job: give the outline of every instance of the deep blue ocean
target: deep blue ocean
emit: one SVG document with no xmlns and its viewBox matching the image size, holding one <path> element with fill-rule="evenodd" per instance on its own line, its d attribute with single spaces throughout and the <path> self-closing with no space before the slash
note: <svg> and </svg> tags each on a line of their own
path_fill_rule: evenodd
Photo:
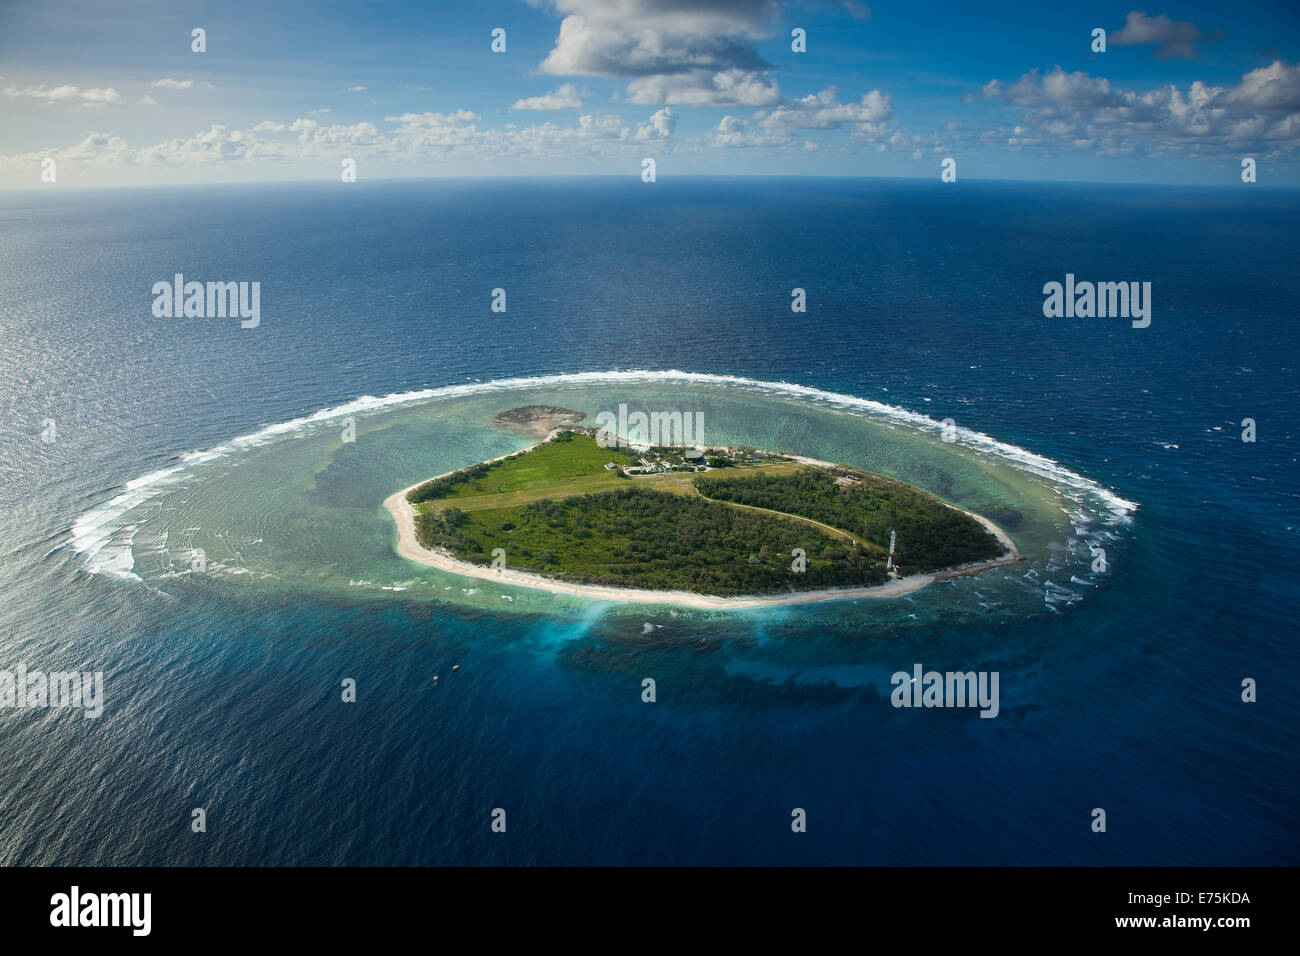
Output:
<svg viewBox="0 0 1300 956">
<path fill-rule="evenodd" d="M 664 179 L 488 180 L 0 193 L 0 667 L 103 670 L 108 703 L 100 720 L 61 710 L 0 709 L 0 864 L 1300 864 L 1296 605 L 1300 598 L 1300 498 L 1297 494 L 1300 194 L 1280 190 L 876 180 Z M 641 628 L 595 604 L 589 614 L 553 616 L 311 590 L 145 583 L 90 570 L 70 542 L 76 519 L 185 454 L 362 397 L 507 378 L 620 369 L 681 370 L 811 386 L 946 418 L 1059 462 L 1139 505 L 1108 576 L 1080 602 L 984 619 L 978 612 L 907 632 L 819 624 L 819 614 Z M 1001 672 L 1002 715 L 891 709 L 880 681 L 836 680 L 826 668 L 896 658 L 900 667 L 988 664 Z M 150 287 L 180 271 L 193 280 L 260 280 L 262 321 L 154 318 Z M 1152 322 L 1044 318 L 1042 286 L 1065 278 L 1152 282 Z M 429 693 L 429 676 L 456 664 L 458 683 Z M 358 704 L 339 704 L 340 676 L 358 680 Z M 641 703 L 642 674 L 656 674 L 660 700 Z M 206 808 L 208 833 L 190 832 L 192 807 Z M 807 289 L 808 313 L 790 312 L 793 287 Z M 507 808 L 508 833 L 492 833 L 488 814 Z M 807 810 L 807 833 L 791 832 L 792 807 Z M 489 310 L 495 287 L 509 292 L 506 313 Z M 1241 441 L 1243 418 L 1256 421 L 1257 442 Z M 1244 678 L 1257 681 L 1258 701 L 1242 702 Z M 1096 807 L 1107 810 L 1106 833 L 1090 829 Z M 256 506 L 256 484 L 230 507 Z"/>
</svg>

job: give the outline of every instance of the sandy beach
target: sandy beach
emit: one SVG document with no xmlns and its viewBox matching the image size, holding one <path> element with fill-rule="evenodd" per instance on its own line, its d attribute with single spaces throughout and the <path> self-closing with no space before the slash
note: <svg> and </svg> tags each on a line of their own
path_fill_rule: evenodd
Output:
<svg viewBox="0 0 1300 956">
<path fill-rule="evenodd" d="M 1002 543 L 1006 550 L 1000 558 L 934 573 L 914 575 L 871 587 L 830 589 L 779 594 L 729 597 L 713 596 L 684 591 L 669 591 L 603 586 L 569 582 L 507 568 L 498 570 L 457 559 L 446 551 L 424 549 L 415 538 L 415 510 L 406 497 L 408 492 L 431 479 L 425 479 L 390 496 L 383 503 L 394 519 L 398 529 L 397 552 L 404 558 L 451 573 L 505 584 L 579 596 L 597 600 L 647 604 L 666 604 L 712 610 L 736 609 L 870 598 L 890 598 L 913 592 L 937 580 L 980 573 L 989 569 L 1021 560 L 1021 555 L 1009 536 L 991 520 L 958 508 L 979 522 Z M 553 429 L 547 436 L 528 448 L 491 460 L 496 461 L 516 455 L 549 441 L 554 434 Z M 833 467 L 830 463 L 795 455 L 786 455 L 805 464 Z"/>
</svg>

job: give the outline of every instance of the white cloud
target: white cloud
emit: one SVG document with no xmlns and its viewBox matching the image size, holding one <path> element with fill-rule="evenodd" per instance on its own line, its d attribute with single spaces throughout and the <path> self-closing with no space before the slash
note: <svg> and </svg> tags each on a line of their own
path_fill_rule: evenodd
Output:
<svg viewBox="0 0 1300 956">
<path fill-rule="evenodd" d="M 179 168 L 236 164 L 253 167 L 317 164 L 347 156 L 424 166 L 430 162 L 457 160 L 485 164 L 513 158 L 569 158 L 579 153 L 589 157 L 639 157 L 647 141 L 665 143 L 673 136 L 677 118 L 673 109 L 666 106 L 635 126 L 616 114 L 582 114 L 575 123 L 563 125 L 548 121 L 532 125 L 483 130 L 480 115 L 467 110 L 438 113 L 408 113 L 385 117 L 384 128 L 365 121 L 353 124 L 324 124 L 317 118 L 302 116 L 287 124 L 266 119 L 247 131 L 214 124 L 204 131 L 133 149 L 120 137 L 97 133 L 78 144 L 62 149 L 47 149 L 23 155 L 0 156 L 0 168 L 29 168 L 48 155 L 76 165 Z"/>
<path fill-rule="evenodd" d="M 875 89 L 863 96 L 858 103 L 840 103 L 837 89 L 832 85 L 816 94 L 811 94 L 768 111 L 758 111 L 750 123 L 731 115 L 723 117 L 714 133 L 714 145 L 736 147 L 792 145 L 797 139 L 800 131 L 814 129 L 831 129 L 848 126 L 856 139 L 873 139 L 881 136 L 892 113 L 892 98 L 887 94 Z"/>
<path fill-rule="evenodd" d="M 1289 67 L 1281 61 L 1275 61 L 1269 66 L 1253 70 L 1243 76 L 1241 84 L 1225 93 L 1225 102 L 1241 108 L 1268 111 L 1282 110 L 1289 111 L 1300 110 L 1300 64 Z"/>
<path fill-rule="evenodd" d="M 339 124 L 324 126 L 313 120 L 297 119 L 288 128 L 299 133 L 298 145 L 314 150 L 330 147 L 343 146 L 378 146 L 383 144 L 383 136 L 373 124 L 365 121 L 350 125 Z"/>
<path fill-rule="evenodd" d="M 144 94 L 137 102 L 138 105 L 158 105 L 158 103 L 150 94 Z"/>
<path fill-rule="evenodd" d="M 744 121 L 737 117 L 730 115 L 725 115 L 720 121 L 715 130 L 713 138 L 715 145 L 730 147 L 741 147 L 754 145 L 747 133 Z"/>
<path fill-rule="evenodd" d="M 178 90 L 186 90 L 194 87 L 194 81 L 191 79 L 179 80 L 172 78 L 162 78 L 164 79 L 155 80 L 151 85 L 155 87 Z"/>
<path fill-rule="evenodd" d="M 1205 36 L 1194 23 L 1183 21 L 1172 21 L 1166 13 L 1153 18 L 1141 12 L 1132 11 L 1127 14 L 1124 27 L 1108 35 L 1108 44 L 1116 46 L 1157 45 L 1156 56 L 1161 59 L 1176 58 L 1193 58 L 1199 55 L 1196 45 Z"/>
<path fill-rule="evenodd" d="M 778 11 L 778 0 L 697 0 L 688 4 L 679 0 L 555 0 L 555 9 L 564 15 L 554 47 L 540 65 L 540 71 L 547 74 L 622 77 L 629 78 L 628 99 L 634 103 L 660 105 L 769 105 L 779 100 L 779 92 L 768 74 L 769 67 L 756 52 L 752 40 L 768 35 L 766 24 Z"/>
<path fill-rule="evenodd" d="M 1067 73 L 1058 66 L 1043 76 L 1035 69 L 1001 91 L 1005 101 L 1025 108 L 1021 121 L 1006 144 L 1016 148 L 1049 143 L 1092 150 L 1106 156 L 1171 151 L 1198 155 L 1225 151 L 1249 151 L 1266 144 L 1291 148 L 1300 147 L 1300 66 L 1277 62 L 1245 73 L 1237 86 L 1221 87 L 1195 81 L 1183 90 L 1171 83 L 1143 92 L 1112 87 L 1108 80 L 1079 72 Z"/>
<path fill-rule="evenodd" d="M 830 128 L 847 122 L 857 124 L 867 123 L 874 124 L 888 119 L 892 112 L 892 101 L 889 95 L 874 89 L 863 96 L 859 103 L 838 103 L 836 87 L 831 86 L 816 94 L 809 95 L 779 107 L 770 114 L 769 119 L 775 123 L 803 128 Z"/>
<path fill-rule="evenodd" d="M 420 155 L 432 151 L 450 151 L 471 149 L 481 138 L 477 125 L 482 119 L 479 115 L 467 110 L 459 110 L 449 113 L 426 112 L 418 114 L 410 113 L 386 117 L 386 122 L 399 124 L 390 135 L 394 151 Z"/>
<path fill-rule="evenodd" d="M 347 92 L 362 92 L 367 90 L 367 87 L 361 85 L 357 85 L 352 87 L 348 88 Z"/>
<path fill-rule="evenodd" d="M 207 131 L 189 137 L 173 139 L 135 151 L 129 162 L 142 165 L 199 165 L 217 161 L 243 159 L 256 152 L 260 141 L 238 130 L 230 130 L 222 125 L 213 125 Z"/>
<path fill-rule="evenodd" d="M 2 91 L 4 96 L 14 98 L 30 98 L 41 99 L 51 102 L 76 102 L 96 104 L 116 103 L 121 100 L 120 94 L 113 88 L 96 88 L 82 89 L 75 85 L 65 84 L 57 87 L 49 88 L 43 85 L 37 86 L 18 87 L 9 86 Z"/>
<path fill-rule="evenodd" d="M 115 165 L 127 159 L 130 153 L 127 145 L 121 138 L 104 133 L 92 132 L 77 144 L 63 149 L 46 151 L 37 155 L 44 156 L 53 156 L 59 164 L 108 166 Z"/>
<path fill-rule="evenodd" d="M 519 99 L 510 107 L 512 110 L 551 111 L 569 109 L 580 109 L 582 105 L 581 97 L 576 87 L 570 83 L 564 83 L 555 91 L 539 96 Z"/>
<path fill-rule="evenodd" d="M 780 101 L 779 86 L 765 74 L 737 69 L 723 71 L 695 70 L 688 73 L 639 77 L 628 84 L 626 97 L 629 102 L 648 105 L 661 104 L 705 107 L 723 105 L 757 107 L 773 105 Z"/>
<path fill-rule="evenodd" d="M 121 99 L 120 95 L 115 89 L 109 88 L 86 89 L 81 95 L 83 100 L 91 102 L 103 103 L 116 102 Z"/>
<path fill-rule="evenodd" d="M 638 126 L 634 135 L 635 140 L 665 139 L 672 136 L 675 130 L 677 118 L 672 112 L 671 107 L 665 107 L 653 113 L 648 122 Z"/>
<path fill-rule="evenodd" d="M 1071 108 L 1093 107 L 1107 105 L 1116 105 L 1121 101 L 1111 90 L 1109 81 L 1104 78 L 1094 80 L 1082 71 L 1067 73 L 1057 66 L 1045 76 L 1041 76 L 1036 68 L 1025 74 L 1015 83 L 1001 91 L 1006 100 L 1019 105 L 1030 106 L 1050 105 Z M 998 81 L 991 81 L 984 89 L 1000 89 L 991 85 Z"/>
</svg>

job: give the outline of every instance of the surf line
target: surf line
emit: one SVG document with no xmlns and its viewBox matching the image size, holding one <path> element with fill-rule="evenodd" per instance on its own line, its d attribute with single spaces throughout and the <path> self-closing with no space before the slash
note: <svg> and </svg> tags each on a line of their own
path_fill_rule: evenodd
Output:
<svg viewBox="0 0 1300 956">
<path fill-rule="evenodd" d="M 787 382 L 770 382 L 739 376 L 676 370 L 646 370 L 642 369 L 577 372 L 507 378 L 391 393 L 382 396 L 368 395 L 294 419 L 267 425 L 208 449 L 181 454 L 181 463 L 151 472 L 128 481 L 117 494 L 77 515 L 66 545 L 83 558 L 83 569 L 92 574 L 104 573 L 138 581 L 129 559 L 123 568 L 98 556 L 112 543 L 127 513 L 153 500 L 192 474 L 195 466 L 205 464 L 272 439 L 348 415 L 376 412 L 403 405 L 537 387 L 684 382 L 690 384 L 732 386 L 834 406 L 838 405 L 924 430 L 942 431 L 946 425 L 923 414 L 874 400 Z M 983 454 L 1007 461 L 1014 468 L 1098 497 L 1117 521 L 1128 521 L 1139 505 L 1046 457 L 972 429 L 955 428 L 957 440 Z"/>
</svg>

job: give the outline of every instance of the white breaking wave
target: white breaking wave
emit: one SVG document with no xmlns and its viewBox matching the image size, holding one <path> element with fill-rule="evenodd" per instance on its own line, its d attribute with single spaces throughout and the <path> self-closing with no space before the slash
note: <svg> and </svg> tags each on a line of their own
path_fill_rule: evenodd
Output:
<svg viewBox="0 0 1300 956">
<path fill-rule="evenodd" d="M 193 466 L 205 464 L 329 420 L 425 401 L 536 387 L 684 381 L 689 383 L 734 386 L 865 411 L 875 415 L 942 435 L 946 425 L 940 420 L 881 402 L 791 383 L 762 381 L 739 376 L 679 371 L 630 370 L 574 373 L 501 379 L 359 398 L 310 415 L 267 426 L 204 451 L 189 452 L 180 456 L 181 464 L 159 469 L 127 482 L 120 494 L 80 515 L 73 524 L 68 545 L 85 559 L 84 570 L 140 581 L 134 570 L 132 543 L 138 525 L 120 524 L 123 515 L 169 490 L 191 475 Z M 1117 520 L 1128 521 L 1138 505 L 1048 458 L 959 425 L 955 430 L 955 442 L 1004 460 L 1076 493 L 1087 493 L 1102 501 Z"/>
</svg>

